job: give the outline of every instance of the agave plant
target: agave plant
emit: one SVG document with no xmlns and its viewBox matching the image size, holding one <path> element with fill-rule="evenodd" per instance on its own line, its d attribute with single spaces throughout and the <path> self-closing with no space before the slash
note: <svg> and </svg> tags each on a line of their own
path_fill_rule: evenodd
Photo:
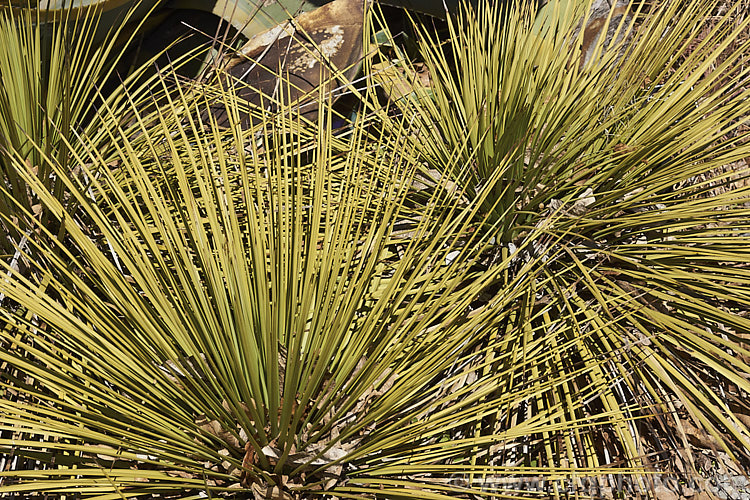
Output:
<svg viewBox="0 0 750 500">
<path fill-rule="evenodd" d="M 596 59 L 583 67 L 578 60 L 585 34 L 577 29 L 586 6 L 575 2 L 548 3 L 547 12 L 552 11 L 558 27 L 537 24 L 534 8 L 524 4 L 515 9 L 496 4 L 463 11 L 459 18 L 449 21 L 449 43 L 441 43 L 433 32 L 417 24 L 421 57 L 432 81 L 428 92 L 414 94 L 421 99 L 402 99 L 396 102 L 403 115 L 412 116 L 425 154 L 432 166 L 474 164 L 464 187 L 471 192 L 480 192 L 498 170 L 504 170 L 504 182 L 489 187 L 498 191 L 487 199 L 485 209 L 501 198 L 494 217 L 507 219 L 502 237 L 509 243 L 516 236 L 510 225 L 526 225 L 550 199 L 574 198 L 588 188 L 606 190 L 622 180 L 607 169 L 598 168 L 611 184 L 582 186 L 585 179 L 596 176 L 590 165 L 601 163 L 601 158 L 618 158 L 637 150 L 642 158 L 648 148 L 659 148 L 658 161 L 671 157 L 677 150 L 689 144 L 697 161 L 712 158 L 705 152 L 718 138 L 739 127 L 739 118 L 745 113 L 743 96 L 738 93 L 746 74 L 738 70 L 728 77 L 743 58 L 743 47 L 737 46 L 731 55 L 724 52 L 747 26 L 745 22 L 735 24 L 731 11 L 696 43 L 696 23 L 717 8 L 714 2 L 691 2 L 686 8 L 669 2 L 650 15 L 637 31 L 632 21 L 619 26 L 621 43 L 603 50 L 608 42 L 602 36 L 591 50 Z M 699 123 L 703 131 L 685 145 L 679 134 Z M 398 67 L 409 68 L 410 62 L 403 52 L 386 55 Z M 656 121 L 653 117 L 666 115 L 670 119 Z M 735 92 L 731 101 L 725 98 L 726 92 Z M 457 154 L 464 162 L 450 161 Z M 708 39 L 718 41 L 716 46 L 708 45 Z M 665 142 L 674 149 L 663 150 Z M 655 158 L 641 165 L 653 165 Z M 686 171 L 685 180 L 695 174 Z M 621 166 L 622 174 L 631 167 Z"/>
<path fill-rule="evenodd" d="M 5 6 L 0 12 L 0 145 L 0 178 L 9 191 L 8 195 L 0 195 L 0 211 L 6 214 L 13 213 L 12 205 L 19 202 L 26 211 L 37 215 L 41 206 L 18 177 L 11 170 L 9 156 L 20 155 L 31 165 L 36 166 L 38 177 L 62 199 L 62 187 L 60 183 L 55 184 L 52 174 L 41 160 L 44 155 L 55 157 L 58 162 L 64 162 L 67 155 L 63 142 L 72 140 L 71 130 L 81 127 L 93 108 L 92 95 L 97 86 L 103 84 L 113 71 L 108 62 L 116 61 L 121 52 L 115 45 L 115 40 L 120 33 L 121 26 L 112 26 L 110 41 L 100 45 L 94 44 L 93 35 L 102 11 L 91 6 L 85 9 L 85 15 L 75 19 L 69 12 L 54 16 L 39 9 L 15 9 Z M 4 226 L 9 238 L 0 238 L 0 248 L 7 252 L 23 241 L 24 230 L 19 235 L 13 228 Z M 52 16 L 57 22 L 44 23 Z"/>
<path fill-rule="evenodd" d="M 123 92 L 135 93 L 138 86 L 143 92 L 153 91 L 153 75 L 149 81 L 147 69 L 178 41 L 170 40 L 144 57 L 130 60 L 133 51 L 148 53 L 134 47 L 140 33 L 163 16 L 157 15 L 157 2 L 98 2 L 51 3 L 44 6 L 12 1 L 0 8 L 0 156 L 0 177 L 8 190 L 0 198 L 0 212 L 13 215 L 18 227 L 3 226 L 3 235 L 0 239 L 0 251 L 17 266 L 19 261 L 18 246 L 25 248 L 33 230 L 29 227 L 19 231 L 26 218 L 14 207 L 18 203 L 30 217 L 43 218 L 42 206 L 10 166 L 10 157 L 20 155 L 35 168 L 39 179 L 61 200 L 70 198 L 42 159 L 45 155 L 55 158 L 58 163 L 65 164 L 70 156 L 69 148 L 81 148 L 75 137 L 87 130 L 89 134 L 100 133 L 96 109 L 108 100 L 113 106 L 135 96 L 126 96 Z M 251 31 L 269 23 L 269 15 L 276 13 L 275 23 L 280 20 L 279 12 L 265 12 L 265 17 L 248 14 L 249 5 L 242 3 L 229 12 L 228 5 L 203 5 L 203 10 L 219 9 L 241 26 Z M 186 54 L 170 53 L 172 69 L 184 66 L 187 61 L 199 61 L 198 53 L 206 54 L 206 47 L 199 47 Z M 213 34 L 204 33 L 198 39 L 209 39 Z M 126 123 L 128 116 L 121 116 L 121 123 Z M 130 81 L 127 86 L 120 86 L 121 81 Z M 313 6 L 299 4 L 296 8 Z"/>
<path fill-rule="evenodd" d="M 539 281 L 527 290 L 518 325 L 509 325 L 506 334 L 524 346 L 509 342 L 501 356 L 546 346 L 556 352 L 507 387 L 569 373 L 569 383 L 539 391 L 521 410 L 521 418 L 533 419 L 568 401 L 557 422 L 583 421 L 600 412 L 619 414 L 625 419 L 616 426 L 586 434 L 576 431 L 556 444 L 549 433 L 535 436 L 537 464 L 586 468 L 615 462 L 646 465 L 650 453 L 664 453 L 662 440 L 672 440 L 673 459 L 692 463 L 691 454 L 677 455 L 677 448 L 689 449 L 684 428 L 709 435 L 713 447 L 745 461 L 750 442 L 746 422 L 748 308 L 750 297 L 747 292 L 748 191 L 747 70 L 741 61 L 749 47 L 742 34 L 750 21 L 735 9 L 706 29 L 701 23 L 719 8 L 717 2 L 697 1 L 684 3 L 666 2 L 647 13 L 635 9 L 636 24 L 620 22 L 621 43 L 597 42 L 591 61 L 580 63 L 584 33 L 576 28 L 581 18 L 559 9 L 560 31 L 541 32 L 527 8 L 488 6 L 464 9 L 460 19 L 448 23 L 450 38 L 442 44 L 429 29 L 417 23 L 421 61 L 429 72 L 429 85 L 422 84 L 405 53 L 393 53 L 394 41 L 385 56 L 400 72 L 375 74 L 378 85 L 405 85 L 415 90 L 393 102 L 400 112 L 388 116 L 409 117 L 419 152 L 430 167 L 423 175 L 454 180 L 466 195 L 483 199 L 482 215 L 494 221 L 500 256 L 512 255 L 516 266 L 534 261 Z M 583 388 L 599 387 L 597 397 L 587 401 L 570 399 Z M 545 239 L 529 234 L 541 226 L 547 227 Z"/>
<path fill-rule="evenodd" d="M 240 127 L 236 99 L 224 95 L 235 126 L 222 129 L 186 91 L 158 111 L 158 122 L 141 122 L 139 148 L 113 115 L 109 135 L 120 156 L 115 164 L 105 160 L 92 142 L 87 156 L 76 156 L 76 172 L 44 155 L 44 159 L 76 200 L 75 209 L 57 199 L 17 154 L 13 165 L 59 224 L 68 227 L 65 240 L 48 235 L 33 242 L 30 279 L 14 273 L 0 287 L 8 303 L 3 309 L 3 399 L 0 405 L 1 446 L 7 454 L 0 493 L 75 495 L 94 498 L 152 495 L 185 498 L 227 495 L 278 499 L 325 492 L 361 496 L 400 491 L 404 485 L 425 486 L 420 474 L 432 475 L 431 462 L 445 463 L 490 445 L 473 439 L 453 441 L 506 398 L 495 382 L 503 373 L 488 372 L 475 387 L 477 366 L 491 349 L 483 344 L 488 330 L 512 310 L 513 294 L 502 293 L 479 313 L 468 313 L 479 291 L 493 282 L 469 265 L 480 256 L 460 229 L 473 221 L 472 210 L 461 210 L 437 226 L 429 214 L 445 204 L 441 190 L 409 237 L 393 235 L 390 228 L 400 219 L 415 166 L 398 130 L 373 141 L 360 124 L 351 132 L 349 155 L 333 156 L 331 129 L 320 124 L 314 140 L 290 137 L 295 122 L 281 116 L 261 122 L 263 141 Z M 13 465 L 19 456 L 42 461 L 45 467 L 24 471 Z M 120 188 L 116 170 L 123 170 L 132 181 Z M 449 491 L 437 473 L 434 488 Z M 414 244 L 428 234 L 427 248 Z"/>
</svg>

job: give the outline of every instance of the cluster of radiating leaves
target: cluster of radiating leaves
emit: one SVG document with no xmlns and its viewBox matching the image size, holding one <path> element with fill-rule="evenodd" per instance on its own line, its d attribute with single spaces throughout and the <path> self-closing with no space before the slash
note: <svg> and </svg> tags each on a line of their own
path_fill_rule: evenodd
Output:
<svg viewBox="0 0 750 500">
<path fill-rule="evenodd" d="M 608 463 L 649 464 L 648 454 L 665 446 L 688 449 L 680 420 L 690 418 L 714 438 L 714 445 L 748 458 L 747 394 L 748 282 L 747 252 L 750 191 L 747 184 L 747 69 L 740 64 L 747 42 L 734 54 L 722 53 L 748 24 L 727 13 L 700 42 L 695 40 L 696 28 L 714 11 L 715 2 L 663 3 L 634 31 L 627 17 L 607 51 L 602 37 L 590 62 L 582 64 L 575 49 L 582 41 L 575 28 L 537 37 L 542 27 L 511 7 L 506 22 L 496 22 L 503 6 L 480 8 L 449 24 L 449 40 L 440 44 L 431 30 L 416 26 L 423 64 L 429 70 L 430 86 L 426 90 L 407 68 L 400 78 L 415 85 L 415 92 L 395 102 L 403 115 L 410 117 L 421 152 L 432 168 L 454 177 L 466 196 L 482 195 L 482 212 L 497 224 L 503 255 L 514 254 L 508 275 L 519 276 L 512 264 L 531 263 L 537 274 L 524 294 L 520 313 L 501 337 L 531 365 L 520 364 L 509 390 L 532 384 L 540 389 L 524 406 L 507 412 L 507 418 L 550 418 L 573 432 L 557 436 L 552 431 L 539 434 L 532 456 L 545 467 L 599 467 Z M 409 68 L 410 63 L 391 43 L 384 54 L 396 67 Z M 613 425 L 594 424 L 596 415 L 619 415 Z M 546 385 L 546 378 L 569 375 L 564 383 Z M 529 235 L 530 230 L 544 227 L 545 239 Z M 691 463 L 689 452 L 679 459 Z"/>
<path fill-rule="evenodd" d="M 129 496 L 155 491 L 191 496 L 204 489 L 215 495 L 242 490 L 262 496 L 284 488 L 288 495 L 334 487 L 353 493 L 397 485 L 405 464 L 450 446 L 437 443 L 473 422 L 475 411 L 495 412 L 487 393 L 495 388 L 493 373 L 474 390 L 460 382 L 452 392 L 448 385 L 472 373 L 487 331 L 511 309 L 512 296 L 501 292 L 478 313 L 469 314 L 479 292 L 495 280 L 470 268 L 490 237 L 479 232 L 465 238 L 461 229 L 475 224 L 475 211 L 455 209 L 452 217 L 434 212 L 447 204 L 439 190 L 408 237 L 395 238 L 390 231 L 400 218 L 416 166 L 404 131 L 391 130 L 377 138 L 355 123 L 343 155 L 333 155 L 331 128 L 317 126 L 313 138 L 295 135 L 299 118 L 279 116 L 260 122 L 258 129 L 220 128 L 205 110 L 211 106 L 192 89 L 177 86 L 150 118 L 124 131 L 117 116 L 110 116 L 110 149 L 102 151 L 102 136 L 78 138 L 87 154 L 73 153 L 74 171 L 48 157 L 43 158 L 76 202 L 61 200 L 46 188 L 19 154 L 14 161 L 17 174 L 37 195 L 55 225 L 67 227 L 64 240 L 39 224 L 27 251 L 20 252 L 30 268 L 26 276 L 13 272 L 1 288 L 5 299 L 2 359 L 6 367 L 2 408 L 3 447 L 15 455 L 40 459 L 36 447 L 44 446 L 44 470 L 4 472 L 6 493 L 53 491 L 94 495 L 106 477 L 105 490 Z M 239 125 L 239 111 L 228 92 L 223 103 Z M 66 477 L 59 468 L 77 464 L 76 478 Z"/>
<path fill-rule="evenodd" d="M 7 191 L 0 194 L 0 211 L 16 214 L 16 224 L 25 222 L 21 209 L 37 218 L 41 217 L 41 205 L 33 193 L 29 192 L 11 165 L 13 156 L 19 156 L 36 168 L 36 176 L 59 198 L 63 197 L 64 188 L 54 177 L 42 159 L 45 155 L 63 163 L 68 160 L 67 144 L 75 143 L 75 133 L 85 130 L 95 111 L 95 92 L 115 77 L 115 68 L 134 33 L 122 31 L 131 18 L 125 11 L 117 24 L 110 26 L 101 25 L 102 7 L 93 4 L 74 11 L 12 6 L 8 4 L 0 7 L 0 134 L 0 178 Z M 9 238 L 0 238 L 0 249 L 5 253 L 13 253 L 13 245 L 25 245 L 28 228 L 21 229 L 3 224 L 3 231 Z"/>
<path fill-rule="evenodd" d="M 0 449 L 4 454 L 0 493 L 70 495 L 88 498 L 295 498 L 328 494 L 346 497 L 491 495 L 512 477 L 570 478 L 623 472 L 647 478 L 653 452 L 687 447 L 684 427 L 695 425 L 735 458 L 747 459 L 748 338 L 750 197 L 744 160 L 750 152 L 740 127 L 750 107 L 740 86 L 747 74 L 732 56 L 706 76 L 735 29 L 728 17 L 702 45 L 687 52 L 694 28 L 714 3 L 699 1 L 657 10 L 643 27 L 581 67 L 576 57 L 575 13 L 552 1 L 541 23 L 528 8 L 482 7 L 451 23 L 445 43 L 417 22 L 422 62 L 430 75 L 429 88 L 409 76 L 410 62 L 390 43 L 380 51 L 414 89 L 386 110 L 376 101 L 375 85 L 357 91 L 365 109 L 349 128 L 332 132 L 332 112 L 320 90 L 317 120 L 311 122 L 290 104 L 271 114 L 242 101 L 218 79 L 179 84 L 167 71 L 110 100 L 97 111 L 95 131 L 60 136 L 66 157 L 50 154 L 43 143 L 6 150 L 7 168 L 45 212 L 44 224 L 18 201 L 0 210 L 1 223 L 19 231 L 18 212 L 32 222 L 25 247 L 15 249 L 24 270 L 5 259 L 0 287 Z M 383 85 L 387 64 L 369 73 Z M 228 121 L 220 126 L 211 110 L 219 106 Z M 40 168 L 58 181 L 51 187 Z"/>
</svg>

